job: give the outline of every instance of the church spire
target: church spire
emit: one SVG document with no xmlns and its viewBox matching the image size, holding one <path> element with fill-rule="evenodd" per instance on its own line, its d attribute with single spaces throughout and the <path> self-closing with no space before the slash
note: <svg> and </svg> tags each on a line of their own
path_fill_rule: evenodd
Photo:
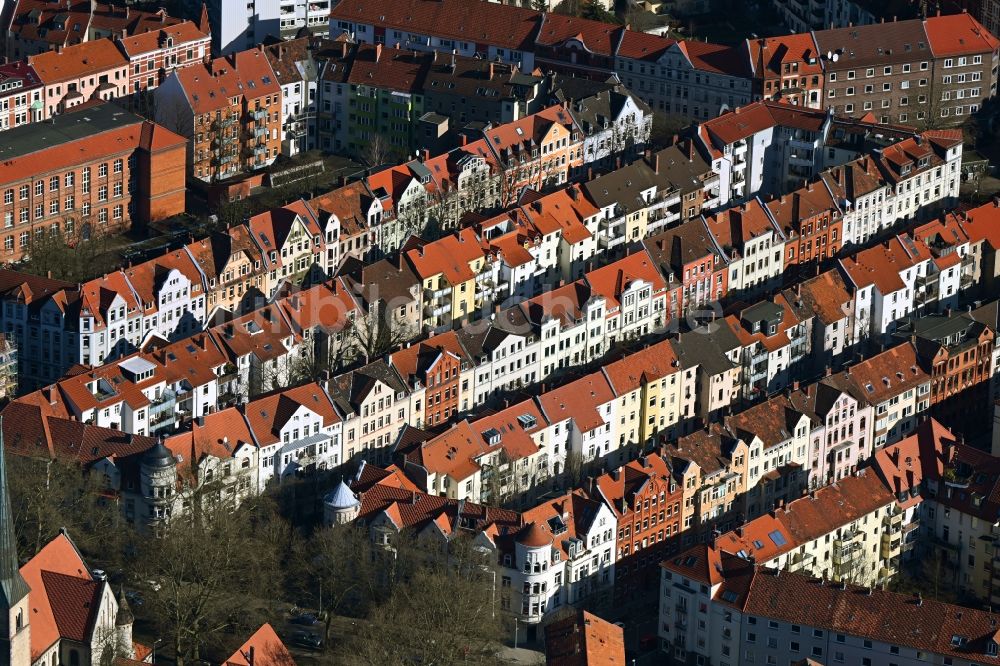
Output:
<svg viewBox="0 0 1000 666">
<path fill-rule="evenodd" d="M 29 593 L 29 587 L 20 573 L 18 564 L 17 547 L 14 531 L 13 517 L 7 479 L 2 423 L 0 418 L 0 598 L 0 608 L 9 609 L 26 597 Z"/>
</svg>

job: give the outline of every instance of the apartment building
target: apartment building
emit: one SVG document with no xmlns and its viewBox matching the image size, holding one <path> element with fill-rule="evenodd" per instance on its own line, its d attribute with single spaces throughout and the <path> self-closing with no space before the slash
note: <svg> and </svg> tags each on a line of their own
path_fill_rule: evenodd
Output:
<svg viewBox="0 0 1000 666">
<path fill-rule="evenodd" d="M 210 26 L 203 24 L 196 24 L 191 21 L 182 21 L 174 25 L 164 26 L 155 30 L 118 38 L 117 45 L 128 60 L 129 66 L 129 92 L 134 94 L 153 90 L 175 69 L 199 63 L 210 54 L 211 44 Z"/>
<path fill-rule="evenodd" d="M 275 3 L 255 0 L 247 4 L 242 4 L 229 0 L 209 0 L 202 11 L 204 20 L 212 25 L 212 53 L 230 55 L 239 51 L 254 48 L 260 44 L 277 39 L 289 39 L 303 36 L 300 32 L 305 31 L 318 37 L 326 36 L 329 24 L 330 0 L 315 0 L 311 2 L 297 2 L 293 0 L 285 0 Z M 199 5 L 188 5 L 198 12 Z"/>
<path fill-rule="evenodd" d="M 669 461 L 658 455 L 652 454 L 641 457 L 596 478 L 589 492 L 592 498 L 602 500 L 612 511 L 616 520 L 615 557 L 615 598 L 620 600 L 644 590 L 659 574 L 659 564 L 667 556 L 676 551 L 680 527 L 682 494 L 680 485 L 674 477 Z"/>
<path fill-rule="evenodd" d="M 42 84 L 33 68 L 25 61 L 17 61 L 0 65 L 0 131 L 41 120 L 44 113 L 43 92 Z"/>
<path fill-rule="evenodd" d="M 999 42 L 968 13 L 911 20 L 815 31 L 813 36 L 820 53 L 831 55 L 824 59 L 825 81 L 825 106 L 837 114 L 859 117 L 871 112 L 881 123 L 897 123 L 927 126 L 959 123 L 978 108 L 982 99 L 995 95 L 996 77 L 994 70 Z"/>
<path fill-rule="evenodd" d="M 874 160 L 867 155 L 854 161 L 832 167 L 822 173 L 820 177 L 834 199 L 836 207 L 842 215 L 841 244 L 847 247 L 864 244 L 869 240 L 895 223 L 896 216 L 887 214 L 886 208 L 892 197 L 889 183 L 881 174 Z"/>
<path fill-rule="evenodd" d="M 658 269 L 665 277 L 669 294 L 667 308 L 669 318 L 673 319 L 722 299 L 727 292 L 729 272 L 727 268 L 725 251 L 717 242 L 702 219 L 689 221 L 643 241 L 643 246 L 652 258 Z"/>
<path fill-rule="evenodd" d="M 785 254 L 786 236 L 759 200 L 754 199 L 743 205 L 721 211 L 705 219 L 705 225 L 716 243 L 722 250 L 728 272 L 726 284 L 726 293 L 737 297 L 754 295 L 770 291 L 780 284 L 782 274 L 785 267 Z"/>
<path fill-rule="evenodd" d="M 43 87 L 43 118 L 49 118 L 92 100 L 108 101 L 126 96 L 129 92 L 129 62 L 111 39 L 99 39 L 68 47 L 59 51 L 51 51 L 28 57 L 28 63 L 36 73 Z"/>
<path fill-rule="evenodd" d="M 485 265 L 484 252 L 472 229 L 464 229 L 435 242 L 425 244 L 417 240 L 417 247 L 406 251 L 405 257 L 411 269 L 422 283 L 422 326 L 431 330 L 436 330 L 469 316 L 481 305 L 477 285 L 483 279 L 482 272 Z"/>
<path fill-rule="evenodd" d="M 791 104 L 816 109 L 824 108 L 823 90 L 824 78 L 823 61 L 811 34 L 805 31 L 791 35 L 747 40 L 746 47 L 755 87 L 754 94 L 765 100 L 786 101 Z"/>
<path fill-rule="evenodd" d="M 282 98 L 280 85 L 262 49 L 254 49 L 175 70 L 154 91 L 157 121 L 188 138 L 188 174 L 205 182 L 215 182 L 262 168 L 272 163 L 281 150 L 282 132 Z"/>
<path fill-rule="evenodd" d="M 4 192 L 3 206 L 4 224 L 3 245 L 5 261 L 15 261 L 26 255 L 33 236 L 45 232 L 62 235 L 69 241 L 128 230 L 135 223 L 147 223 L 175 215 L 184 211 L 184 172 L 178 166 L 185 143 L 183 138 L 158 125 L 127 112 L 112 104 L 104 104 L 82 111 L 60 115 L 47 126 L 44 141 L 39 141 L 39 131 L 33 126 L 19 127 L 4 133 L 3 170 L 0 174 L 0 189 Z"/>
<path fill-rule="evenodd" d="M 382 360 L 376 361 L 332 379 L 327 383 L 327 390 L 343 421 L 343 461 L 355 460 L 357 456 L 372 461 L 380 457 L 387 460 L 389 447 L 393 444 L 401 428 L 411 419 L 414 425 L 421 426 L 423 422 L 423 405 L 416 400 L 411 401 L 407 386 L 394 367 Z"/>
<path fill-rule="evenodd" d="M 828 189 L 821 183 L 811 182 L 787 195 L 782 195 L 764 205 L 768 214 L 785 239 L 784 265 L 786 269 L 797 265 L 819 263 L 838 254 L 843 244 L 843 216 L 835 200 Z"/>
<path fill-rule="evenodd" d="M 676 664 L 700 659 L 713 664 L 738 660 L 759 663 L 788 658 L 866 664 L 894 663 L 911 665 L 945 663 L 961 666 L 995 663 L 997 646 L 991 613 L 871 587 L 842 584 L 758 565 L 728 554 L 709 553 L 687 555 L 665 563 L 661 581 L 659 635 L 664 658 Z M 889 625 L 871 620 L 872 608 L 881 609 L 879 617 L 892 614 L 894 620 Z"/>
<path fill-rule="evenodd" d="M 51 51 L 57 51 L 89 41 L 133 36 L 170 28 L 182 23 L 181 19 L 170 17 L 163 8 L 153 12 L 139 10 L 133 7 L 85 1 L 47 0 L 18 0 L 5 6 L 0 19 L 0 27 L 5 33 L 6 55 L 9 61 Z"/>
</svg>

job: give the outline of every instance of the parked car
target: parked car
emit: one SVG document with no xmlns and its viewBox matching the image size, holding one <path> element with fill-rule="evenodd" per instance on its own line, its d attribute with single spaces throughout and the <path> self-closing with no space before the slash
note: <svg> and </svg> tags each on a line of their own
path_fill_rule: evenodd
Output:
<svg viewBox="0 0 1000 666">
<path fill-rule="evenodd" d="M 292 643 L 298 646 L 314 650 L 318 650 L 322 648 L 323 642 L 321 637 L 317 634 L 305 631 L 296 631 L 292 637 Z"/>
<path fill-rule="evenodd" d="M 318 618 L 313 613 L 302 613 L 295 616 L 290 619 L 290 623 L 308 626 L 314 625 L 318 622 Z"/>
<path fill-rule="evenodd" d="M 144 605 L 144 598 L 140 591 L 130 590 L 125 592 L 125 597 L 127 601 L 131 606 L 138 607 Z"/>
</svg>

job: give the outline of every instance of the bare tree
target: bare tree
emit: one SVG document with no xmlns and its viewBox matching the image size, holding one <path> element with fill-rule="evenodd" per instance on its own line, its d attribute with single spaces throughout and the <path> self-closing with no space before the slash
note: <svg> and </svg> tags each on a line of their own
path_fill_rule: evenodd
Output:
<svg viewBox="0 0 1000 666">
<path fill-rule="evenodd" d="M 394 312 L 390 313 L 383 302 L 377 301 L 370 306 L 368 314 L 357 319 L 353 324 L 350 331 L 359 353 L 364 356 L 365 362 L 370 362 L 385 355 L 412 337 L 413 333 L 410 329 Z"/>
<path fill-rule="evenodd" d="M 277 599 L 282 555 L 280 544 L 287 543 L 287 525 L 277 520 L 268 504 L 259 499 L 236 507 L 221 503 L 202 502 L 195 498 L 198 509 L 189 516 L 174 519 L 159 539 L 143 541 L 134 566 L 141 579 L 155 582 L 148 594 L 144 610 L 150 613 L 175 653 L 178 666 L 201 660 L 204 649 L 220 637 L 222 631 L 233 624 L 233 610 L 247 606 L 249 600 Z"/>
<path fill-rule="evenodd" d="M 371 136 L 360 156 L 369 167 L 373 168 L 386 164 L 391 161 L 398 152 L 385 135 L 375 132 Z"/>
</svg>

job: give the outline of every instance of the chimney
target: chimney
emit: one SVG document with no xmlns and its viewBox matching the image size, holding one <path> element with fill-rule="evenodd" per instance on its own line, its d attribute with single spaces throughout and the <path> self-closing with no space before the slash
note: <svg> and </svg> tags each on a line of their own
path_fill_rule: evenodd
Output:
<svg viewBox="0 0 1000 666">
<path fill-rule="evenodd" d="M 468 143 L 468 136 L 464 133 L 460 135 L 460 146 L 465 147 Z"/>
<path fill-rule="evenodd" d="M 382 50 L 382 44 L 376 44 L 375 53 L 375 63 L 379 62 Z"/>
</svg>

